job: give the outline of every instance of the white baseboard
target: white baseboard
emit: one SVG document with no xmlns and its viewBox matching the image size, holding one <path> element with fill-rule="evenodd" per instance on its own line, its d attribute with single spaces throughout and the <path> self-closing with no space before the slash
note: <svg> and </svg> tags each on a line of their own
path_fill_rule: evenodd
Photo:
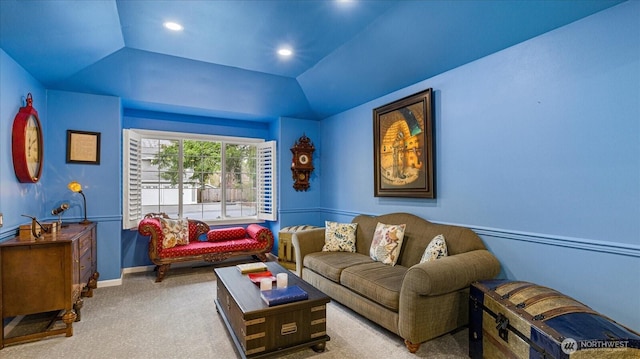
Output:
<svg viewBox="0 0 640 359">
<path fill-rule="evenodd" d="M 121 270 L 120 278 L 108 280 L 98 281 L 98 288 L 117 286 L 122 285 L 124 274 L 143 272 L 152 271 L 155 267 L 155 265 L 150 265 L 148 266 L 142 266 L 125 268 Z"/>
<path fill-rule="evenodd" d="M 147 266 L 141 266 L 124 268 L 122 271 L 122 274 L 145 272 L 153 271 L 155 267 L 155 265 L 149 265 Z"/>
<path fill-rule="evenodd" d="M 109 287 L 122 285 L 122 273 L 120 277 L 121 278 L 115 279 L 100 281 L 98 281 L 97 286 L 97 288 L 100 288 Z"/>
</svg>

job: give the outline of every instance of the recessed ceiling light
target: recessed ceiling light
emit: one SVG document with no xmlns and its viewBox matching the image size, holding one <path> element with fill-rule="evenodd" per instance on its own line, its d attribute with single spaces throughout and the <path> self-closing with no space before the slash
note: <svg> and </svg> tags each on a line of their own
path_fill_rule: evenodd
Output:
<svg viewBox="0 0 640 359">
<path fill-rule="evenodd" d="M 163 24 L 165 27 L 166 28 L 173 31 L 179 31 L 183 30 L 183 26 L 175 22 L 172 22 L 168 21 Z"/>
<path fill-rule="evenodd" d="M 293 53 L 293 51 L 291 49 L 287 48 L 280 48 L 278 51 L 278 53 L 279 55 L 287 57 L 292 55 Z"/>
</svg>

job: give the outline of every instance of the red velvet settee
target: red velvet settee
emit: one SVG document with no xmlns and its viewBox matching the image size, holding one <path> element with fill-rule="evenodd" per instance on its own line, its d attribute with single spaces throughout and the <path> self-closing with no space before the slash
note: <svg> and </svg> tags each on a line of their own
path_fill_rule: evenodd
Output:
<svg viewBox="0 0 640 359">
<path fill-rule="evenodd" d="M 201 260 L 211 262 L 221 261 L 234 256 L 253 256 L 262 261 L 268 260 L 266 254 L 271 251 L 274 241 L 273 234 L 269 229 L 257 224 L 251 224 L 245 228 L 239 227 L 216 229 L 212 229 L 204 222 L 192 219 L 178 220 L 171 220 L 165 213 L 150 213 L 145 216 L 138 226 L 139 233 L 143 236 L 149 236 L 149 243 L 148 252 L 150 260 L 156 265 L 156 282 L 162 282 L 172 263 Z"/>
</svg>

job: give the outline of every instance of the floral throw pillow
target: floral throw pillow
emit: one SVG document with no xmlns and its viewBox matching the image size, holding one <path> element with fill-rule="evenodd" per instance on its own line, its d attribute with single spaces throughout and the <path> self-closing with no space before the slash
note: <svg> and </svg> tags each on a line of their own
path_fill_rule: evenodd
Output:
<svg viewBox="0 0 640 359">
<path fill-rule="evenodd" d="M 335 252 L 339 251 L 348 252 L 355 252 L 356 235 L 357 223 L 340 223 L 328 221 L 325 221 L 325 243 L 321 251 L 330 252 Z"/>
<path fill-rule="evenodd" d="M 431 240 L 424 252 L 422 257 L 420 263 L 426 262 L 438 259 L 447 256 L 448 252 L 446 242 L 444 237 L 441 233 Z"/>
<path fill-rule="evenodd" d="M 187 219 L 176 219 L 178 220 L 170 219 L 160 218 L 160 221 L 163 233 L 163 242 L 162 244 L 165 249 L 174 247 L 177 245 L 185 245 L 189 244 L 189 228 Z"/>
<path fill-rule="evenodd" d="M 375 230 L 370 250 L 370 257 L 374 260 L 393 266 L 396 264 L 403 241 L 406 224 L 393 225 L 378 223 Z"/>
</svg>

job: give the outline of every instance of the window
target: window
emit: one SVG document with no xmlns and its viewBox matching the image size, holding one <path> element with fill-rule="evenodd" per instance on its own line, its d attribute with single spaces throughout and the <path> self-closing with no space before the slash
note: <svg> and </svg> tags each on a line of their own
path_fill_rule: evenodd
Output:
<svg viewBox="0 0 640 359">
<path fill-rule="evenodd" d="M 259 220 L 276 220 L 275 142 L 252 139 L 140 130 L 124 130 L 123 228 L 134 228 L 145 213 L 163 212 L 172 217 L 199 219 L 209 223 L 238 223 Z"/>
</svg>

